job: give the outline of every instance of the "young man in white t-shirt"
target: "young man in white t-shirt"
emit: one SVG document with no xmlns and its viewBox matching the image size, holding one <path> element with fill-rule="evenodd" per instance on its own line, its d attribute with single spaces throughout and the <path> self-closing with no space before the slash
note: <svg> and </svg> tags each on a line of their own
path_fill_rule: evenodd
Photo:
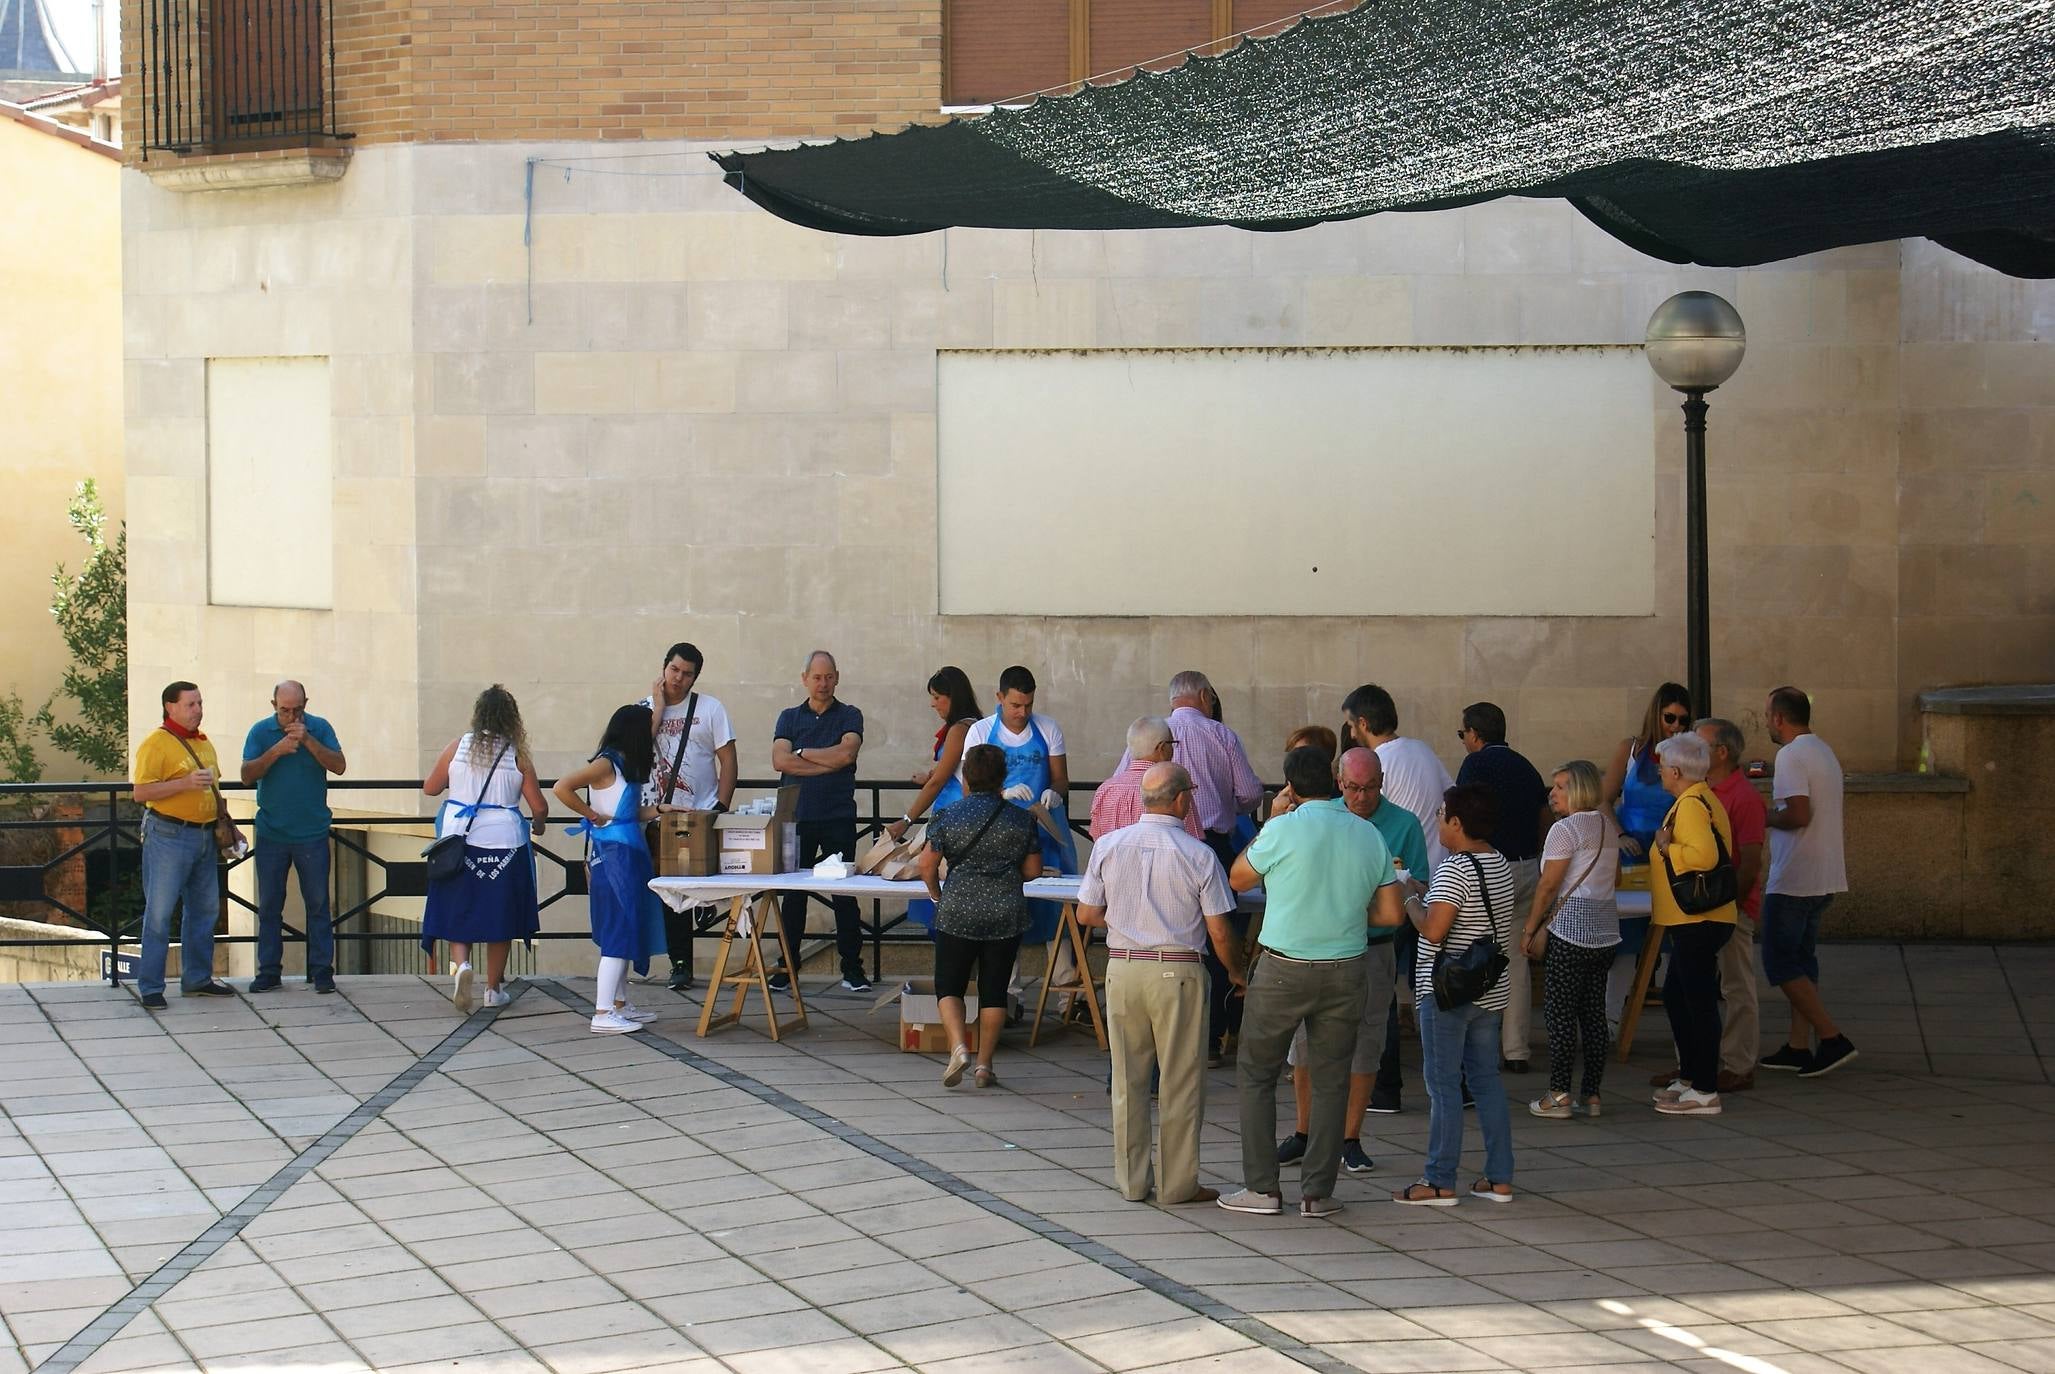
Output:
<svg viewBox="0 0 2055 1374">
<path fill-rule="evenodd" d="M 1792 1005 L 1790 1029 L 1785 1046 L 1759 1061 L 1760 1068 L 1797 1071 L 1801 1077 L 1823 1076 L 1858 1056 L 1856 1049 L 1828 1014 L 1818 989 L 1819 967 L 1815 951 L 1822 918 L 1834 895 L 1847 890 L 1843 826 L 1843 772 L 1835 753 L 1810 728 L 1810 699 L 1796 687 L 1780 687 L 1770 695 L 1766 712 L 1770 736 L 1781 746 L 1774 765 L 1773 808 L 1767 813 L 1769 864 L 1760 919 L 1761 953 L 1765 974 Z"/>
<path fill-rule="evenodd" d="M 1068 778 L 1064 736 L 1054 719 L 1033 711 L 1037 685 L 1031 671 L 1022 666 L 1012 666 L 1000 675 L 996 716 L 983 718 L 971 726 L 964 741 L 965 750 L 980 744 L 992 743 L 1010 754 L 1029 744 L 1038 732 L 1046 755 L 1047 779 L 1039 794 L 1020 795 L 1010 789 L 1007 798 L 1025 806 L 1037 803 L 1052 811 L 1067 806 Z"/>
<path fill-rule="evenodd" d="M 661 674 L 641 703 L 652 710 L 654 764 L 651 778 L 642 787 L 642 805 L 671 810 L 728 810 L 737 779 L 737 752 L 729 716 L 720 700 L 694 690 L 703 667 L 703 655 L 694 645 L 680 641 L 667 651 Z M 665 911 L 671 991 L 684 992 L 693 988 L 693 912 Z"/>
</svg>

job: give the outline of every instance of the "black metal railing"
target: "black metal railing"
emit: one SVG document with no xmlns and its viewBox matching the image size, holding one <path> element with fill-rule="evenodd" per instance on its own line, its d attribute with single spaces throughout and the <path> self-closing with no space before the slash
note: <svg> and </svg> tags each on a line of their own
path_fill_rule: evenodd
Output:
<svg viewBox="0 0 2055 1374">
<path fill-rule="evenodd" d="M 140 880 L 142 808 L 132 801 L 128 782 L 57 784 L 0 784 L 0 917 L 62 925 L 78 934 L 18 935 L 0 927 L 0 950 L 89 945 L 100 949 L 102 976 L 117 985 L 128 975 L 123 947 L 138 945 L 142 910 Z M 338 817 L 331 827 L 330 901 L 340 974 L 435 972 L 432 957 L 419 950 L 419 910 L 394 910 L 391 904 L 426 898 L 428 878 L 418 851 L 433 831 L 433 810 L 426 814 L 353 814 Z M 583 848 L 552 825 L 535 843 L 539 905 L 544 910 L 587 891 Z M 926 943 L 925 930 L 905 927 L 905 913 L 873 899 L 863 922 L 874 976 L 880 975 L 885 943 Z M 901 804 L 885 805 L 885 796 L 909 796 L 919 789 L 909 782 L 857 780 L 859 845 L 900 814 Z M 331 805 L 349 812 L 351 794 L 386 793 L 421 798 L 419 780 L 343 780 L 329 782 Z M 233 906 L 255 914 L 255 902 L 233 890 L 224 873 L 219 928 Z M 225 781 L 231 813 L 248 821 L 252 789 Z M 740 779 L 737 800 L 775 791 L 777 779 Z M 539 941 L 590 941 L 584 926 L 539 933 Z M 372 838 L 381 833 L 414 832 L 397 857 Z M 716 930 L 726 913 L 707 911 L 697 918 L 700 933 Z M 256 936 L 218 933 L 216 944 L 253 944 Z M 513 972 L 532 972 L 532 955 L 517 951 Z M 1097 783 L 1077 782 L 1069 791 L 1087 801 Z M 1086 836 L 1088 817 L 1074 808 L 1072 829 Z M 305 933 L 286 925 L 286 942 L 303 945 Z M 251 864 L 248 854 L 223 869 Z"/>
<path fill-rule="evenodd" d="M 317 139 L 347 137 L 335 127 L 335 69 L 334 0 L 143 0 L 139 31 L 142 49 L 138 62 L 145 160 L 153 149 L 186 153 L 303 145 Z"/>
</svg>

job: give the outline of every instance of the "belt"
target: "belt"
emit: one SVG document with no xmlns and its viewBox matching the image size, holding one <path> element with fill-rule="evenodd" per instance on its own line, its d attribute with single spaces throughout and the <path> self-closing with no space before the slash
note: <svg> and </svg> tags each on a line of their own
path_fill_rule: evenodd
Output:
<svg viewBox="0 0 2055 1374">
<path fill-rule="evenodd" d="M 169 815 L 154 808 L 148 808 L 149 816 L 159 821 L 187 828 L 210 830 L 214 828 L 216 822 L 212 820 L 204 821 L 191 821 Z"/>
<path fill-rule="evenodd" d="M 1290 962 L 1312 965 L 1337 965 L 1353 963 L 1362 958 L 1360 954 L 1338 959 L 1305 959 L 1287 955 L 1263 945 L 1260 950 L 1265 956 L 1278 958 Z"/>
<path fill-rule="evenodd" d="M 1146 961 L 1190 963 L 1197 964 L 1203 962 L 1199 952 L 1188 950 L 1129 950 L 1108 947 L 1108 957 L 1114 959 Z"/>
</svg>

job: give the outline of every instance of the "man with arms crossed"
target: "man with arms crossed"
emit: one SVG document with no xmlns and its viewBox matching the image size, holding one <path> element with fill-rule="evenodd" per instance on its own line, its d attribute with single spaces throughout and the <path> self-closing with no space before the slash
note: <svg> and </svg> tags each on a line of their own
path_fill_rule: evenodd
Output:
<svg viewBox="0 0 2055 1374">
<path fill-rule="evenodd" d="M 1112 1106 L 1116 1184 L 1128 1201 L 1143 1201 L 1150 1191 L 1150 1081 L 1159 1070 L 1160 1167 L 1155 1172 L 1157 1196 L 1167 1205 L 1216 1201 L 1217 1191 L 1198 1185 L 1199 1146 L 1205 1094 L 1204 1039 L 1208 997 L 1200 950 L 1210 943 L 1237 988 L 1244 987 L 1237 944 L 1226 916 L 1235 903 L 1211 848 L 1182 830 L 1193 803 L 1193 781 L 1176 763 L 1159 762 L 1146 769 L 1141 784 L 1144 812 L 1135 823 L 1113 832 L 1095 846 L 1079 890 L 1079 921 L 1106 927 L 1109 958 L 1106 991 L 1112 1066 Z"/>
<path fill-rule="evenodd" d="M 1818 988 L 1819 967 L 1815 950 L 1823 916 L 1834 895 L 1847 890 L 1842 828 L 1843 772 L 1834 751 L 1810 729 L 1810 697 L 1788 685 L 1772 692 L 1766 710 L 1769 734 L 1781 746 L 1774 763 L 1773 808 L 1767 815 L 1770 859 L 1761 919 L 1761 948 L 1765 974 L 1791 1004 L 1790 1031 L 1785 1045 L 1759 1061 L 1759 1068 L 1796 1071 L 1802 1077 L 1823 1076 L 1858 1056 L 1855 1048 L 1828 1014 Z M 1810 1044 L 1816 1031 L 1818 1049 Z"/>
<path fill-rule="evenodd" d="M 720 700 L 695 690 L 705 659 L 693 644 L 681 641 L 668 649 L 660 675 L 641 704 L 652 709 L 653 771 L 642 790 L 641 805 L 664 811 L 691 810 L 723 812 L 729 809 L 737 779 L 737 753 L 729 716 Z M 669 990 L 682 993 L 693 988 L 695 910 L 675 911 L 665 908 L 665 934 L 670 967 Z M 656 842 L 650 840 L 651 854 L 657 854 Z"/>
<path fill-rule="evenodd" d="M 796 822 L 798 868 L 806 869 L 831 854 L 855 857 L 856 833 L 855 774 L 863 733 L 862 712 L 835 697 L 840 672 L 831 653 L 816 649 L 808 658 L 802 676 L 808 699 L 781 712 L 774 729 L 772 763 L 783 781 L 801 786 Z M 839 896 L 832 899 L 843 992 L 868 993 L 872 987 L 862 965 L 862 923 L 855 898 Z M 786 893 L 781 900 L 781 917 L 787 944 L 796 962 L 804 935 L 809 897 L 804 893 Z M 782 968 L 768 980 L 774 990 L 785 991 L 797 970 Z"/>
<path fill-rule="evenodd" d="M 1313 1108 L 1301 1176 L 1301 1216 L 1328 1218 L 1342 1209 L 1331 1195 L 1340 1164 L 1350 1065 L 1365 1005 L 1368 926 L 1395 927 L 1405 918 L 1391 858 L 1376 827 L 1349 812 L 1339 797 L 1326 753 L 1302 747 L 1285 756 L 1283 777 L 1300 803 L 1288 813 L 1272 819 L 1234 863 L 1229 882 L 1237 893 L 1265 887 L 1260 959 L 1250 980 L 1238 1054 L 1244 1187 L 1217 1200 L 1226 1210 L 1267 1214 L 1282 1211 L 1274 1131 L 1277 1078 L 1298 1027 L 1305 1026 Z"/>
<path fill-rule="evenodd" d="M 307 692 L 299 682 L 288 680 L 277 683 L 272 694 L 273 714 L 255 723 L 246 736 L 240 773 L 242 782 L 256 788 L 255 846 L 258 892 L 256 976 L 247 987 L 252 994 L 280 988 L 283 956 L 283 914 L 288 869 L 296 873 L 305 913 L 305 976 L 317 993 L 334 994 L 334 936 L 329 894 L 331 812 L 326 801 L 328 776 L 344 774 L 346 761 L 330 723 L 306 712 Z"/>
</svg>

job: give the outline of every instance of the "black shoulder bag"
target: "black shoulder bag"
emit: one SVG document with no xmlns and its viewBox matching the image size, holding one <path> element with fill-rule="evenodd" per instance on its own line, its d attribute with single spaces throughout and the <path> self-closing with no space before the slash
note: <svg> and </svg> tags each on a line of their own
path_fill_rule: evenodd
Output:
<svg viewBox="0 0 2055 1374">
<path fill-rule="evenodd" d="M 1432 974 L 1432 986 L 1437 1005 L 1445 1011 L 1473 1003 L 1494 988 L 1510 966 L 1508 956 L 1496 938 L 1496 918 L 1482 866 L 1474 854 L 1464 853 L 1476 876 L 1479 892 L 1485 904 L 1489 933 L 1479 938 L 1459 954 L 1451 955 L 1444 949 L 1437 955 Z"/>
<path fill-rule="evenodd" d="M 1672 896 L 1681 912 L 1687 915 L 1700 915 L 1736 901 L 1738 894 L 1738 875 L 1709 804 L 1703 795 L 1696 798 L 1706 809 L 1716 845 L 1716 862 L 1711 869 L 1679 873 L 1670 868 L 1667 851 L 1663 857 Z M 1677 808 L 1673 806 L 1668 823 L 1674 823 Z"/>
<path fill-rule="evenodd" d="M 481 784 L 479 796 L 470 803 L 473 809 L 463 831 L 454 831 L 432 841 L 422 852 L 429 882 L 442 882 L 455 878 L 462 872 L 469 831 L 475 823 L 477 810 L 485 804 L 482 799 L 510 745 L 510 741 L 503 742 Z"/>
</svg>

